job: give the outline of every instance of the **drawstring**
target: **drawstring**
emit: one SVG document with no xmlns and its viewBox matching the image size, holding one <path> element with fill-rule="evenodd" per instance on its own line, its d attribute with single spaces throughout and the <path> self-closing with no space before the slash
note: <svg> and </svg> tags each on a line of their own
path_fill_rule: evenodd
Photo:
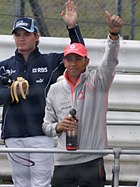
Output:
<svg viewBox="0 0 140 187">
<path fill-rule="evenodd" d="M 12 153 L 8 153 L 9 157 L 15 162 L 24 166 L 30 167 L 36 165 L 34 164 L 36 163 L 31 160 L 21 157 L 18 155 L 14 153 L 10 154 Z M 20 159 L 28 162 L 29 164 L 30 165 L 24 164 L 22 163 L 13 158 L 12 154 L 16 157 Z M 8 149 L 8 147 L 5 142 L 5 145 Z"/>
</svg>

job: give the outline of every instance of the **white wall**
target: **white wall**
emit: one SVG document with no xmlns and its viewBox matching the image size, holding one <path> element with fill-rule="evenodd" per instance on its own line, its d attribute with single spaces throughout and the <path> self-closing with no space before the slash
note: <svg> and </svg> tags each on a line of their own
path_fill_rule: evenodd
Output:
<svg viewBox="0 0 140 187">
<path fill-rule="evenodd" d="M 120 50 L 119 57 L 120 62 L 117 68 L 119 70 L 139 71 L 140 73 L 140 67 L 139 63 L 140 55 L 140 41 L 122 40 L 120 42 L 121 46 Z M 96 67 L 100 62 L 101 57 L 103 56 L 104 50 L 106 43 L 106 39 L 90 39 L 85 38 L 85 43 L 87 47 L 90 60 L 90 66 Z M 45 37 L 41 37 L 40 40 L 40 44 L 39 46 L 42 53 L 57 52 L 62 52 L 65 46 L 70 42 L 69 38 L 61 38 Z M 11 35 L 0 35 L 0 61 L 11 56 L 14 52 L 15 48 L 13 36 Z"/>
</svg>

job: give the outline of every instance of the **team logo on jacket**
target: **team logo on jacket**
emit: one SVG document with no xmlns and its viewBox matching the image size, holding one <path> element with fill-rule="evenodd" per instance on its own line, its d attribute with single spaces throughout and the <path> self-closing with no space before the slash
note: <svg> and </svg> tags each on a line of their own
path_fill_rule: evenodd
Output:
<svg viewBox="0 0 140 187">
<path fill-rule="evenodd" d="M 0 69 L 0 75 L 4 74 L 4 73 L 9 76 L 16 72 L 16 70 L 11 69 L 7 69 L 3 66 L 1 66 Z"/>
<path fill-rule="evenodd" d="M 48 71 L 47 67 L 41 67 L 39 68 L 32 68 L 32 73 L 44 73 L 48 72 Z"/>
<path fill-rule="evenodd" d="M 41 78 L 37 80 L 36 79 L 36 83 L 40 83 L 44 82 L 44 77 L 43 79 Z"/>
</svg>

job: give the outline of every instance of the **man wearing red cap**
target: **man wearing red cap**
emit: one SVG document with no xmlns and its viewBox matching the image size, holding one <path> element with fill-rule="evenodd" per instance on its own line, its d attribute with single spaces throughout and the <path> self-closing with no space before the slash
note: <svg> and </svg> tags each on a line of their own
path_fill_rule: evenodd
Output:
<svg viewBox="0 0 140 187">
<path fill-rule="evenodd" d="M 57 148 L 62 150 L 66 148 L 66 132 L 69 131 L 73 132 L 78 128 L 77 139 L 77 143 L 78 149 L 97 150 L 103 150 L 108 148 L 107 134 L 106 129 L 106 117 L 109 89 L 114 77 L 115 68 L 118 63 L 119 39 L 119 33 L 122 26 L 122 21 L 120 17 L 115 15 L 111 16 L 107 10 L 105 14 L 108 26 L 109 26 L 109 34 L 107 40 L 107 44 L 101 65 L 95 70 L 89 72 L 88 67 L 89 61 L 86 48 L 82 44 L 74 43 L 67 46 L 64 50 L 64 63 L 66 70 L 64 73 L 64 77 L 50 87 L 47 98 L 44 121 L 42 128 L 47 136 L 58 136 L 58 141 Z M 64 154 L 55 154 L 55 165 L 52 183 L 52 187 L 102 187 L 105 185 L 106 175 L 105 173 L 103 155 L 99 154 L 90 154 L 86 153 L 76 154 Z M 70 112 L 73 107 L 77 111 L 76 116 L 73 116 Z M 72 136 L 75 136 L 74 132 Z"/>
</svg>

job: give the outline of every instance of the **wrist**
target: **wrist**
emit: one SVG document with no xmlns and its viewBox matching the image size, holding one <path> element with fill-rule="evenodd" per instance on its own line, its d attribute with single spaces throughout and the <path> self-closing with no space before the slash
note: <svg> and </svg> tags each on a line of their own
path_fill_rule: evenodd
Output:
<svg viewBox="0 0 140 187">
<path fill-rule="evenodd" d="M 59 123 L 58 123 L 55 128 L 56 133 L 58 134 L 62 133 L 63 129 L 62 131 L 59 127 Z"/>
<path fill-rule="evenodd" d="M 68 25 L 67 26 L 68 29 L 70 29 L 75 27 L 79 24 L 75 23 L 74 24 Z"/>
<path fill-rule="evenodd" d="M 118 40 L 119 38 L 119 32 L 109 32 L 109 35 L 110 39 L 114 40 Z"/>
<path fill-rule="evenodd" d="M 110 35 L 117 36 L 119 35 L 119 32 L 110 32 L 109 31 Z"/>
</svg>

